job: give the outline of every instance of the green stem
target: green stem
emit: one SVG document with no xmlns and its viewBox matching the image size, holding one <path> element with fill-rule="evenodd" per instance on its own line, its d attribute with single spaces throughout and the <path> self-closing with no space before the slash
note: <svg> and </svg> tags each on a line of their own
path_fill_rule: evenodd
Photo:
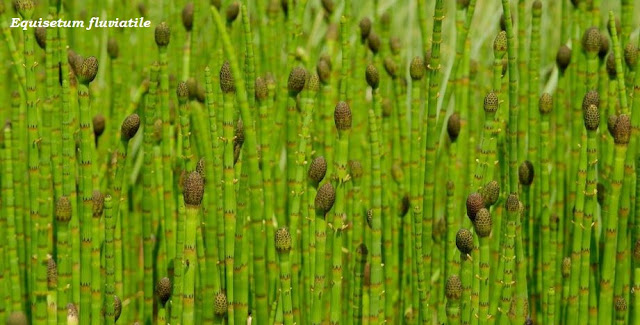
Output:
<svg viewBox="0 0 640 325">
<path fill-rule="evenodd" d="M 108 325 L 113 325 L 115 322 L 114 298 L 115 292 L 115 247 L 114 243 L 115 227 L 115 218 L 113 212 L 113 204 L 111 196 L 106 196 L 104 204 L 105 212 L 105 222 L 104 243 L 105 249 L 104 253 L 105 261 L 105 272 L 106 276 L 104 284 L 104 289 L 105 295 L 104 299 L 105 317 L 105 323 Z"/>
<path fill-rule="evenodd" d="M 509 192 L 516 195 L 518 191 L 518 176 L 517 172 L 518 152 L 517 134 L 518 110 L 518 106 L 517 91 L 518 85 L 516 61 L 516 50 L 515 37 L 512 25 L 511 9 L 508 0 L 502 0 L 502 4 L 505 20 L 508 44 L 509 97 L 509 120 L 508 141 L 509 163 Z"/>
</svg>

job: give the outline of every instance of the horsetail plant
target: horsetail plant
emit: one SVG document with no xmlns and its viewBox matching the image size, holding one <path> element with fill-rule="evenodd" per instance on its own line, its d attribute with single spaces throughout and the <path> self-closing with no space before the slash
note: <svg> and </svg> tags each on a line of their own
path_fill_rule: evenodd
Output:
<svg viewBox="0 0 640 325">
<path fill-rule="evenodd" d="M 224 161 L 224 196 L 225 214 L 224 218 L 225 232 L 225 273 L 227 296 L 230 303 L 229 317 L 230 321 L 234 318 L 234 314 L 233 305 L 234 301 L 233 288 L 233 261 L 234 252 L 233 235 L 235 234 L 236 214 L 235 208 L 236 204 L 236 198 L 234 186 L 235 172 L 233 166 L 233 144 L 232 140 L 234 136 L 233 124 L 234 114 L 234 105 L 232 97 L 235 92 L 235 87 L 228 63 L 225 63 L 220 70 L 220 86 L 224 94 L 223 123 Z"/>
<path fill-rule="evenodd" d="M 347 156 L 349 145 L 349 136 L 352 124 L 352 113 L 349 105 L 345 102 L 339 102 L 334 111 L 334 116 L 335 124 L 338 134 L 336 154 L 334 164 L 336 175 L 336 200 L 332 225 L 334 227 L 332 272 L 332 291 L 331 300 L 338 301 L 342 295 L 341 291 L 342 287 L 342 248 L 344 241 L 343 233 L 344 229 L 343 222 L 347 219 L 345 202 L 346 196 L 346 182 L 349 181 L 350 177 L 347 171 Z M 331 316 L 331 320 L 334 324 L 340 320 L 339 306 L 332 305 Z"/>
<path fill-rule="evenodd" d="M 293 324 L 293 308 L 291 294 L 292 288 L 291 279 L 290 255 L 292 243 L 292 238 L 287 228 L 281 228 L 276 231 L 275 238 L 275 243 L 276 249 L 279 253 L 280 265 L 281 266 L 280 271 L 281 299 L 281 304 L 283 304 L 284 324 L 289 325 Z"/>
<path fill-rule="evenodd" d="M 491 3 L 457 0 L 454 19 L 448 24 L 445 1 L 417 1 L 417 12 L 406 2 L 258 0 L 254 2 L 222 1 L 126 5 L 120 2 L 73 2 L 17 0 L 12 5 L 17 25 L 10 21 L 11 7 L 0 4 L 3 70 L 5 126 L 0 134 L 0 237 L 8 238 L 0 244 L 0 317 L 9 324 L 196 323 L 354 324 L 443 322 L 456 324 L 559 323 L 636 323 L 639 317 L 637 240 L 640 235 L 638 146 L 638 64 L 633 1 L 622 1 L 619 23 L 610 12 L 605 32 L 600 12 L 618 8 L 605 1 L 538 2 L 530 1 Z M 115 12 L 148 17 L 154 28 L 80 29 L 40 24 L 86 18 Z M 502 5 L 503 15 L 485 15 Z"/>
<path fill-rule="evenodd" d="M 312 324 L 320 324 L 322 321 L 322 302 L 325 283 L 325 264 L 326 242 L 326 230 L 327 226 L 326 217 L 327 213 L 332 209 L 335 202 L 335 189 L 330 182 L 325 182 L 318 190 L 314 202 L 316 219 L 315 232 L 316 247 L 314 281 L 314 285 L 313 289 L 314 295 L 314 299 L 312 305 Z"/>
<path fill-rule="evenodd" d="M 591 236 L 591 229 L 595 221 L 597 185 L 597 176 L 596 172 L 597 164 L 597 153 L 596 132 L 599 126 L 599 111 L 597 106 L 590 104 L 584 112 L 584 123 L 587 130 L 587 170 L 585 191 L 584 216 L 583 222 L 584 228 L 581 241 L 580 272 L 580 278 L 579 282 L 580 290 L 580 312 L 584 312 L 585 315 L 588 314 L 586 308 L 589 297 L 590 285 L 589 264 L 591 260 L 591 255 L 596 253 L 591 251 L 592 243 L 596 239 Z M 584 319 L 586 316 L 579 314 Z"/>
</svg>

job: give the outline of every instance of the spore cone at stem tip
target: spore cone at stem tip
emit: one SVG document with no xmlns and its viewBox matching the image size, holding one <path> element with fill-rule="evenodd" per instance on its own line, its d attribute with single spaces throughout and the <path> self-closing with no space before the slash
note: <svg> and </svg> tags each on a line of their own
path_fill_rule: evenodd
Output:
<svg viewBox="0 0 640 325">
<path fill-rule="evenodd" d="M 292 239 L 291 235 L 289 231 L 286 227 L 282 227 L 277 230 L 275 234 L 275 246 L 277 251 L 281 253 L 287 253 L 291 250 Z"/>
<path fill-rule="evenodd" d="M 331 68 L 330 61 L 324 60 L 319 60 L 316 66 L 316 71 L 318 75 L 320 82 L 321 82 L 326 85 L 330 82 L 331 72 Z"/>
<path fill-rule="evenodd" d="M 617 70 L 615 61 L 615 57 L 613 52 L 610 52 L 607 56 L 605 66 L 606 66 L 606 70 L 610 80 L 615 80 L 617 76 Z"/>
<path fill-rule="evenodd" d="M 93 191 L 92 198 L 93 208 L 92 212 L 94 218 L 100 218 L 102 215 L 104 208 L 105 196 L 103 195 L 101 191 L 97 189 Z"/>
<path fill-rule="evenodd" d="M 471 232 L 467 229 L 463 228 L 459 230 L 458 231 L 456 235 L 456 245 L 459 251 L 463 254 L 468 254 L 472 251 L 474 246 L 473 243 L 473 236 Z"/>
<path fill-rule="evenodd" d="M 587 130 L 591 131 L 595 131 L 598 129 L 600 120 L 600 114 L 597 106 L 596 106 L 592 104 L 584 111 L 584 124 Z"/>
<path fill-rule="evenodd" d="M 393 59 L 392 57 L 386 57 L 383 61 L 383 65 L 388 75 L 394 80 L 397 76 L 397 72 L 398 68 L 396 63 Z"/>
<path fill-rule="evenodd" d="M 305 84 L 305 89 L 313 92 L 317 92 L 319 89 L 319 83 L 320 85 L 319 76 L 315 73 L 311 73 L 308 77 L 308 79 Z"/>
<path fill-rule="evenodd" d="M 450 115 L 448 120 L 447 123 L 447 132 L 451 141 L 451 142 L 455 142 L 457 139 L 459 135 L 461 127 L 461 123 L 459 114 L 454 112 L 454 113 Z"/>
<path fill-rule="evenodd" d="M 227 8 L 225 12 L 227 22 L 230 23 L 234 22 L 237 18 L 239 14 L 240 9 L 240 5 L 237 1 L 233 1 L 235 2 L 230 3 Z"/>
<path fill-rule="evenodd" d="M 371 20 L 367 17 L 363 17 L 360 21 L 359 24 L 361 41 L 366 41 L 371 31 L 372 25 L 372 24 Z"/>
<path fill-rule="evenodd" d="M 186 206 L 200 206 L 203 198 L 204 192 L 204 180 L 201 176 L 197 171 L 192 171 L 187 177 L 184 182 L 184 191 L 183 195 Z"/>
<path fill-rule="evenodd" d="M 505 32 L 504 30 L 499 32 L 494 40 L 493 47 L 495 57 L 499 59 L 503 58 L 506 53 L 507 49 L 507 39 L 506 30 Z"/>
<path fill-rule="evenodd" d="M 90 56 L 83 61 L 79 71 L 77 71 L 78 81 L 86 85 L 87 85 L 94 80 L 97 74 L 98 70 L 98 60 L 94 56 Z"/>
<path fill-rule="evenodd" d="M 257 77 L 255 81 L 255 96 L 256 100 L 261 101 L 265 101 L 268 97 L 268 89 L 266 81 L 261 77 Z"/>
<path fill-rule="evenodd" d="M 111 36 L 108 40 L 107 45 L 107 52 L 110 58 L 113 59 L 117 59 L 119 55 L 119 46 L 116 38 Z"/>
<path fill-rule="evenodd" d="M 57 222 L 69 222 L 71 219 L 72 210 L 71 207 L 71 202 L 67 196 L 62 196 L 57 199 L 55 210 L 56 218 Z"/>
<path fill-rule="evenodd" d="M 194 6 L 193 2 L 188 2 L 184 7 L 182 11 L 182 22 L 184 27 L 187 32 L 189 32 L 192 30 L 193 24 Z"/>
<path fill-rule="evenodd" d="M 410 66 L 410 75 L 412 79 L 412 80 L 417 81 L 422 79 L 424 75 L 425 69 L 425 65 L 422 57 L 420 56 L 415 56 L 412 60 Z"/>
<path fill-rule="evenodd" d="M 562 45 L 558 50 L 558 51 L 556 55 L 556 63 L 561 72 L 564 72 L 570 64 L 572 55 L 572 50 L 566 45 Z"/>
<path fill-rule="evenodd" d="M 358 180 L 362 178 L 363 174 L 363 170 L 362 165 L 359 161 L 355 160 L 351 160 L 348 162 L 350 173 L 350 174 L 354 180 Z"/>
<path fill-rule="evenodd" d="M 171 295 L 172 289 L 172 285 L 171 280 L 167 277 L 162 277 L 158 282 L 156 286 L 156 294 L 162 306 L 164 307 L 169 299 Z"/>
<path fill-rule="evenodd" d="M 462 284 L 461 280 L 458 275 L 454 274 L 447 279 L 445 286 L 445 295 L 447 299 L 452 300 L 457 300 L 461 298 L 462 292 Z"/>
<path fill-rule="evenodd" d="M 467 216 L 473 221 L 475 220 L 478 212 L 481 209 L 485 206 L 482 195 L 476 192 L 472 192 L 467 198 L 466 205 Z"/>
<path fill-rule="evenodd" d="M 533 165 L 530 161 L 526 160 L 524 161 L 523 161 L 519 167 L 518 174 L 520 183 L 525 186 L 528 186 L 532 184 L 534 177 L 534 170 Z"/>
<path fill-rule="evenodd" d="M 323 216 L 331 210 L 335 201 L 335 190 L 333 186 L 330 182 L 327 182 L 321 186 L 318 190 L 314 201 L 315 209 L 319 213 Z"/>
<path fill-rule="evenodd" d="M 94 134 L 96 138 L 100 137 L 103 133 L 105 129 L 106 124 L 106 120 L 105 116 L 100 113 L 99 113 L 94 116 L 92 120 L 93 126 Z"/>
<path fill-rule="evenodd" d="M 123 122 L 121 126 L 121 140 L 127 142 L 136 135 L 140 125 L 140 118 L 138 114 L 134 113 L 126 118 Z"/>
<path fill-rule="evenodd" d="M 50 257 L 49 255 L 47 262 L 47 277 L 48 287 L 51 288 L 55 287 L 57 285 L 58 275 L 58 270 L 56 262 L 51 255 Z"/>
<path fill-rule="evenodd" d="M 617 312 L 624 312 L 627 310 L 628 306 L 626 300 L 623 296 L 618 296 L 614 298 L 614 304 L 616 313 Z"/>
<path fill-rule="evenodd" d="M 365 74 L 366 80 L 369 86 L 374 90 L 378 88 L 379 84 L 379 74 L 377 69 L 373 64 L 369 64 L 366 69 Z"/>
<path fill-rule="evenodd" d="M 352 123 L 352 113 L 350 108 L 348 104 L 344 101 L 340 101 L 336 106 L 334 112 L 334 120 L 337 131 L 346 131 L 351 129 Z"/>
<path fill-rule="evenodd" d="M 625 145 L 629 143 L 631 130 L 631 124 L 629 116 L 625 114 L 620 114 L 616 120 L 616 122 L 613 135 L 615 143 Z"/>
<path fill-rule="evenodd" d="M 520 208 L 521 202 L 520 202 L 517 194 L 511 193 L 507 199 L 506 205 L 507 211 L 512 212 L 518 212 Z"/>
<path fill-rule="evenodd" d="M 69 48 L 67 51 L 67 60 L 70 66 L 73 73 L 77 75 L 79 72 L 81 68 L 82 63 L 84 59 L 81 55 L 77 54 L 74 50 Z"/>
<path fill-rule="evenodd" d="M 295 96 L 301 91 L 302 91 L 305 85 L 307 77 L 307 71 L 302 67 L 296 67 L 292 69 L 289 75 L 287 84 L 290 97 L 291 96 Z"/>
<path fill-rule="evenodd" d="M 551 112 L 553 108 L 553 98 L 551 94 L 545 92 L 540 96 L 539 103 L 539 111 L 541 115 L 547 114 Z"/>
<path fill-rule="evenodd" d="M 22 17 L 25 20 L 31 19 L 32 16 L 34 12 L 35 7 L 35 3 L 34 0 L 16 0 L 14 4 L 18 12 Z"/>
<path fill-rule="evenodd" d="M 494 113 L 498 110 L 499 104 L 499 99 L 496 93 L 492 91 L 491 91 L 485 96 L 484 101 L 484 111 L 487 113 Z"/>
<path fill-rule="evenodd" d="M 120 298 L 116 295 L 113 296 L 114 302 L 114 320 L 117 321 L 120 317 L 122 309 L 122 303 Z"/>
<path fill-rule="evenodd" d="M 539 0 L 535 0 L 532 4 L 532 6 L 533 14 L 536 15 L 540 16 L 542 7 L 542 2 Z"/>
<path fill-rule="evenodd" d="M 225 61 L 221 68 L 220 73 L 220 87 L 223 93 L 229 94 L 231 93 L 235 93 L 236 90 L 235 85 L 235 81 L 231 69 L 229 62 Z"/>
<path fill-rule="evenodd" d="M 34 34 L 36 41 L 38 45 L 42 50 L 46 49 L 46 28 L 44 27 L 38 27 L 34 29 Z"/>
<path fill-rule="evenodd" d="M 636 45 L 632 43 L 629 43 L 625 46 L 624 51 L 624 60 L 628 67 L 631 71 L 635 71 L 638 60 L 638 49 Z"/>
<path fill-rule="evenodd" d="M 180 104 L 185 104 L 189 97 L 189 91 L 187 83 L 183 81 L 181 81 L 178 85 L 176 90 L 178 101 L 179 99 Z"/>
<path fill-rule="evenodd" d="M 323 155 L 318 157 L 314 158 L 311 163 L 309 167 L 308 174 L 309 181 L 315 186 L 321 182 L 324 178 L 326 173 L 327 168 L 327 164 L 326 160 Z"/>
<path fill-rule="evenodd" d="M 492 180 L 483 187 L 481 192 L 483 200 L 485 204 L 485 208 L 493 205 L 498 201 L 500 193 L 500 187 L 499 182 L 495 181 L 497 180 Z"/>
<path fill-rule="evenodd" d="M 161 22 L 155 29 L 155 41 L 158 47 L 165 47 L 169 44 L 171 33 L 171 32 L 170 28 L 166 22 Z"/>
<path fill-rule="evenodd" d="M 372 30 L 369 34 L 367 39 L 369 48 L 373 54 L 377 54 L 379 51 L 381 45 L 381 41 L 379 35 L 373 31 Z"/>
<path fill-rule="evenodd" d="M 486 208 L 482 208 L 477 212 L 474 222 L 473 220 L 474 226 L 479 237 L 486 237 L 490 235 L 492 226 L 492 219 L 490 213 Z"/>
<path fill-rule="evenodd" d="M 591 55 L 595 55 L 599 52 L 600 48 L 600 39 L 601 39 L 599 30 L 595 27 L 589 27 L 584 33 L 582 40 L 582 45 L 585 52 Z"/>
<path fill-rule="evenodd" d="M 591 90 L 587 92 L 583 98 L 582 107 L 583 110 L 585 110 L 591 105 L 598 107 L 600 106 L 600 98 L 599 93 L 595 90 Z"/>
<path fill-rule="evenodd" d="M 222 292 L 218 292 L 215 297 L 214 304 L 214 311 L 215 315 L 221 316 L 226 314 L 228 306 L 228 303 L 227 299 L 226 294 Z"/>
</svg>

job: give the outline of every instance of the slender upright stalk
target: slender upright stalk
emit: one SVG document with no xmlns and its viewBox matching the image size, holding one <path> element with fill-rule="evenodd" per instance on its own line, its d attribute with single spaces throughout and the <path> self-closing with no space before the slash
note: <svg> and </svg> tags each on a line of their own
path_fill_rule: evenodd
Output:
<svg viewBox="0 0 640 325">
<path fill-rule="evenodd" d="M 18 247 L 24 244 L 18 241 L 17 231 L 19 219 L 16 218 L 15 203 L 14 164 L 15 165 L 13 153 L 14 148 L 12 134 L 12 124 L 6 124 L 3 131 L 4 139 L 4 158 L 2 183 L 3 193 L 3 201 L 5 209 L 7 237 L 7 253 L 8 271 L 6 272 L 9 276 L 4 279 L 9 279 L 10 286 L 7 286 L 7 290 L 10 290 L 12 298 L 11 301 L 10 310 L 21 310 L 22 291 L 26 288 L 22 288 L 21 281 L 20 262 L 19 251 Z M 58 226 L 58 229 L 69 230 L 64 226 L 68 227 L 68 219 L 66 224 Z M 66 239 L 63 237 L 58 236 L 58 241 Z M 68 245 L 68 236 L 65 243 Z M 65 253 L 68 253 L 68 247 Z M 62 301 L 66 304 L 66 300 Z"/>
<path fill-rule="evenodd" d="M 590 290 L 590 283 L 589 264 L 591 260 L 591 246 L 595 239 L 591 235 L 591 230 L 594 225 L 596 213 L 597 177 L 597 171 L 598 153 L 596 133 L 599 126 L 599 108 L 594 105 L 589 105 L 584 112 L 584 123 L 587 130 L 587 170 L 585 192 L 584 213 L 583 230 L 581 242 L 581 254 L 579 260 L 581 264 L 579 267 L 580 273 L 579 281 L 580 293 L 579 301 L 580 311 L 578 314 L 583 321 L 587 322 L 588 313 L 587 307 Z"/>
<path fill-rule="evenodd" d="M 196 257 L 196 231 L 200 216 L 200 208 L 204 193 L 204 181 L 201 175 L 196 171 L 191 171 L 184 182 L 184 190 L 183 194 L 186 210 L 184 256 L 186 267 L 184 276 L 183 299 L 183 306 L 182 323 L 187 324 L 195 324 L 194 304 L 195 290 L 196 283 L 195 278 L 198 265 L 198 261 Z"/>
<path fill-rule="evenodd" d="M 614 167 L 611 179 L 611 192 L 609 198 L 608 211 L 608 215 L 603 216 L 605 233 L 605 243 L 603 252 L 601 256 L 602 269 L 600 283 L 600 290 L 598 317 L 598 323 L 603 324 L 610 324 L 612 319 L 613 292 L 614 280 L 615 280 L 614 273 L 616 261 L 614 255 L 616 251 L 618 231 L 617 220 L 610 211 L 618 211 L 619 201 L 621 194 L 624 172 L 624 162 L 630 137 L 631 124 L 628 115 L 622 114 L 617 118 L 613 134 L 615 143 L 614 154 Z"/>
<path fill-rule="evenodd" d="M 89 102 L 89 84 L 96 76 L 98 69 L 98 60 L 94 57 L 85 58 L 80 66 L 76 67 L 76 73 L 79 81 L 78 88 L 80 131 L 80 140 L 81 140 L 79 160 L 80 164 L 80 171 L 79 175 L 81 180 L 79 195 L 82 201 L 82 211 L 80 220 L 81 232 L 81 262 L 80 283 L 81 287 L 80 308 L 83 312 L 80 318 L 81 324 L 97 323 L 102 302 L 98 300 L 95 307 L 91 299 L 92 274 L 91 265 L 91 253 L 93 238 L 91 223 L 93 206 L 92 199 L 94 186 L 92 165 L 95 140 L 93 136 Z M 97 314 L 91 317 L 93 312 L 97 312 Z M 99 292 L 100 287 L 96 288 Z"/>
<path fill-rule="evenodd" d="M 314 202 L 316 213 L 316 221 L 315 231 L 316 247 L 314 283 L 313 291 L 314 295 L 312 306 L 312 313 L 311 324 L 318 325 L 322 323 L 322 313 L 323 307 L 322 302 L 325 283 L 325 264 L 326 242 L 326 215 L 333 207 L 335 200 L 335 190 L 331 182 L 327 182 L 318 189 Z"/>
<path fill-rule="evenodd" d="M 440 83 L 440 49 L 442 41 L 442 25 L 445 18 L 444 11 L 444 1 L 438 0 L 435 2 L 433 31 L 433 37 L 431 45 L 431 57 L 427 67 L 429 71 L 428 77 L 429 85 L 428 98 L 423 120 L 426 122 L 426 145 L 425 149 L 426 153 L 426 160 L 424 170 L 425 175 L 424 184 L 424 193 L 425 197 L 423 209 L 424 216 L 422 220 L 424 229 L 424 233 L 422 237 L 424 252 L 425 279 L 430 278 L 432 274 L 432 256 L 433 239 L 432 235 L 436 209 L 435 204 L 435 175 L 434 170 L 436 162 L 436 147 L 439 140 L 439 130 L 436 130 L 437 118 L 437 102 Z M 437 307 L 440 294 L 432 294 L 430 290 L 430 286 L 426 286 L 427 293 L 431 298 L 431 302 Z M 427 321 L 428 317 L 424 316 L 423 322 Z"/>
<path fill-rule="evenodd" d="M 293 310 L 291 294 L 292 286 L 291 281 L 290 252 L 291 248 L 292 238 L 287 228 L 281 228 L 276 232 L 275 239 L 275 243 L 274 243 L 279 254 L 280 264 L 280 283 L 282 288 L 281 297 L 281 302 L 283 305 L 284 325 L 290 325 L 294 324 Z"/>
<path fill-rule="evenodd" d="M 161 325 L 167 325 L 167 307 L 166 305 L 169 300 L 171 296 L 172 290 L 172 284 L 171 280 L 167 277 L 162 277 L 158 282 L 156 286 L 155 293 L 159 304 L 158 308 L 157 323 Z"/>
<path fill-rule="evenodd" d="M 104 199 L 105 220 L 104 241 L 104 258 L 105 262 L 104 267 L 106 277 L 104 283 L 104 300 L 103 304 L 105 312 L 105 324 L 112 325 L 115 323 L 115 316 L 114 299 L 110 298 L 115 295 L 115 247 L 114 243 L 115 227 L 115 219 L 113 209 L 113 201 L 111 196 L 107 195 Z"/>
<path fill-rule="evenodd" d="M 462 283 L 459 276 L 454 274 L 449 277 L 446 282 L 445 290 L 445 294 L 447 299 L 447 316 L 449 323 L 453 325 L 460 324 L 460 302 L 462 294 Z"/>
<path fill-rule="evenodd" d="M 171 301 L 170 318 L 172 324 L 181 324 L 183 317 L 183 281 L 183 274 L 185 269 L 184 262 L 184 249 L 182 250 L 177 250 L 175 258 L 173 259 L 174 263 L 174 276 L 173 283 L 174 283 Z M 176 225 L 176 247 L 184 247 L 185 239 L 185 234 L 186 208 L 183 200 L 179 200 L 178 209 L 178 217 Z"/>
<path fill-rule="evenodd" d="M 551 228 L 556 228 L 551 225 L 550 171 L 549 164 L 550 160 L 549 149 L 550 143 L 549 139 L 550 119 L 550 114 L 553 108 L 553 99 L 549 93 L 543 93 L 538 102 L 538 112 L 541 118 L 539 140 L 541 146 L 541 150 L 539 168 L 541 172 L 541 176 L 539 185 L 541 206 L 540 215 L 540 224 L 542 235 L 542 239 L 540 248 L 542 256 L 542 270 L 543 274 L 550 274 L 554 276 L 543 276 L 543 288 L 547 289 L 555 286 L 556 262 L 556 249 L 543 249 L 547 247 L 556 247 L 556 235 Z M 555 301 L 547 301 L 544 298 L 542 310 L 546 310 L 545 301 L 547 305 L 555 305 Z"/>
<path fill-rule="evenodd" d="M 142 221 L 143 243 L 143 262 L 145 275 L 144 282 L 144 323 L 151 322 L 153 310 L 153 263 L 152 261 L 154 244 L 152 234 L 152 190 L 152 173 L 148 171 L 143 173 L 142 179 L 143 185 L 143 195 L 146 199 L 142 199 Z M 153 109 L 156 105 L 156 94 L 158 83 L 159 66 L 156 61 L 151 67 L 149 93 L 145 107 L 143 116 L 144 120 L 144 137 L 143 142 L 144 166 L 152 166 L 153 144 L 152 134 L 153 130 L 153 124 L 155 120 L 155 113 Z"/>
<path fill-rule="evenodd" d="M 229 64 L 225 62 L 220 71 L 220 85 L 223 92 L 224 99 L 223 108 L 223 137 L 221 140 L 224 144 L 223 167 L 224 201 L 225 251 L 225 272 L 227 297 L 229 302 L 228 307 L 229 323 L 233 324 L 235 315 L 234 310 L 234 292 L 233 281 L 234 253 L 235 249 L 234 244 L 234 238 L 236 223 L 236 195 L 234 187 L 235 178 L 233 145 L 234 129 L 234 113 L 235 109 L 234 104 L 235 87 L 233 83 L 233 77 L 230 70 Z"/>
<path fill-rule="evenodd" d="M 472 283 L 472 257 L 469 255 L 472 251 L 474 246 L 473 239 L 473 234 L 468 229 L 462 228 L 456 233 L 456 245 L 460 253 L 461 272 L 462 288 L 463 292 L 461 319 L 462 324 L 470 324 L 472 317 L 471 299 Z"/>
<path fill-rule="evenodd" d="M 517 128 L 518 108 L 517 90 L 518 86 L 516 59 L 516 51 L 517 47 L 515 43 L 515 37 L 513 29 L 510 5 L 508 0 L 502 0 L 503 13 L 505 18 L 507 37 L 508 66 L 509 76 L 509 109 L 508 138 L 509 166 L 509 193 L 513 194 L 517 194 L 518 190 L 517 166 L 518 158 Z"/>
<path fill-rule="evenodd" d="M 372 179 L 372 218 L 372 223 L 371 274 L 371 295 L 369 315 L 369 321 L 375 323 L 380 319 L 380 300 L 383 293 L 382 282 L 382 263 L 381 259 L 382 249 L 382 240 L 381 236 L 382 218 L 381 212 L 382 198 L 381 170 L 380 157 L 380 147 L 378 125 L 376 113 L 378 103 L 377 100 L 379 81 L 379 75 L 377 70 L 374 65 L 369 65 L 366 70 L 365 74 L 367 82 L 373 91 L 372 104 L 369 110 L 369 125 L 371 153 Z"/>
<path fill-rule="evenodd" d="M 155 28 L 155 41 L 157 45 L 159 54 L 159 65 L 160 69 L 159 90 L 160 115 L 162 122 L 162 162 L 164 186 L 163 203 L 164 207 L 165 229 L 165 239 L 167 243 L 167 260 L 172 261 L 176 255 L 176 247 L 174 238 L 176 233 L 175 227 L 175 205 L 173 172 L 172 171 L 173 166 L 171 142 L 171 132 L 172 122 L 170 117 L 169 94 L 168 48 L 171 36 L 171 30 L 166 22 L 162 22 Z"/>
<path fill-rule="evenodd" d="M 480 248 L 480 269 L 480 273 L 475 276 L 479 279 L 480 286 L 479 290 L 479 310 L 475 316 L 481 324 L 490 320 L 494 316 L 489 314 L 489 275 L 490 277 L 489 268 L 489 246 L 488 242 L 492 227 L 492 218 L 488 210 L 483 208 L 476 213 L 474 221 L 474 227 L 479 238 Z"/>
</svg>

